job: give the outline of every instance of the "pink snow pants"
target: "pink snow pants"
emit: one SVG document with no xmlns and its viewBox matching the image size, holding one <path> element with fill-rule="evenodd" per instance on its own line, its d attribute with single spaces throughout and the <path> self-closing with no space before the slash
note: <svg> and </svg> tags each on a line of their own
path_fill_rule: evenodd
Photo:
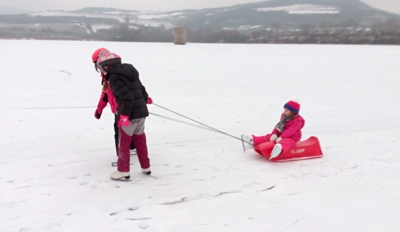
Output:
<svg viewBox="0 0 400 232">
<path fill-rule="evenodd" d="M 129 126 L 124 126 L 119 129 L 120 136 L 119 136 L 118 159 L 117 166 L 118 164 L 118 171 L 123 172 L 130 172 L 130 145 L 133 139 L 136 146 L 137 153 L 140 165 L 142 169 L 146 169 L 150 168 L 150 161 L 148 157 L 148 153 L 147 146 L 146 136 L 144 132 L 144 125 L 145 119 L 144 118 L 140 119 L 136 119 L 131 121 Z"/>
<path fill-rule="evenodd" d="M 297 141 L 293 139 L 289 138 L 284 138 L 278 143 L 282 145 L 282 153 L 290 149 L 296 145 L 297 143 Z M 276 142 L 275 141 L 273 142 L 270 141 L 270 136 L 271 138 L 272 134 L 268 134 L 264 136 L 256 136 L 252 135 L 253 139 L 254 146 L 256 146 L 262 143 L 268 142 L 273 143 L 275 144 Z"/>
</svg>

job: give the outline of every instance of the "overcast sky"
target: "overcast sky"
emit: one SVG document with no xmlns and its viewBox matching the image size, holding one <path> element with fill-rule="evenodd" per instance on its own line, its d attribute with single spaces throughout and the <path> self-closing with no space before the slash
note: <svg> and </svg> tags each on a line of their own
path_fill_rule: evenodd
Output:
<svg viewBox="0 0 400 232">
<path fill-rule="evenodd" d="M 159 11 L 168 10 L 193 9 L 212 7 L 228 6 L 243 3 L 254 2 L 258 0 L 63 0 L 11 0 L 0 0 L 0 4 L 12 7 L 35 11 L 58 10 L 75 10 L 80 8 L 93 6 L 102 7 L 111 7 L 123 9 L 142 10 L 161 10 Z M 398 13 L 400 14 L 400 0 L 361 0 L 375 7 L 391 12 Z"/>
</svg>

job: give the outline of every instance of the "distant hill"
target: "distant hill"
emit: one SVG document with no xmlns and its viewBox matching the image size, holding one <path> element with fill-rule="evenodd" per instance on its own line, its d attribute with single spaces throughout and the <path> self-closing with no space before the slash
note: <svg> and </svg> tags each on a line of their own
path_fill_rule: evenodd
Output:
<svg viewBox="0 0 400 232">
<path fill-rule="evenodd" d="M 376 9 L 358 0 L 271 0 L 267 1 L 242 4 L 226 7 L 191 10 L 162 11 L 143 11 L 112 8 L 90 7 L 72 11 L 50 11 L 39 13 L 12 15 L 0 15 L 0 22 L 2 29 L 0 33 L 0 38 L 24 38 L 94 40 L 128 41 L 164 42 L 173 40 L 172 29 L 178 26 L 183 26 L 187 28 L 187 37 L 189 42 L 265 43 L 333 43 L 356 44 L 400 44 L 400 15 L 390 13 Z M 23 10 L 4 7 L 0 9 L 9 14 L 16 14 L 24 12 Z"/>
<path fill-rule="evenodd" d="M 244 27 L 250 27 L 267 28 L 274 24 L 278 24 L 283 28 L 296 28 L 302 24 L 308 24 L 317 25 L 325 22 L 329 22 L 335 24 L 347 21 L 352 20 L 363 26 L 369 26 L 375 22 L 387 20 L 393 18 L 400 19 L 399 15 L 394 14 L 375 9 L 364 3 L 358 0 L 271 0 L 262 2 L 244 4 L 228 7 L 214 8 L 199 10 L 195 10 L 175 11 L 175 13 L 179 12 L 186 16 L 176 19 L 172 19 L 171 23 L 179 25 L 187 25 L 191 27 L 203 27 L 208 25 L 237 28 Z"/>
<path fill-rule="evenodd" d="M 138 12 L 140 11 L 130 10 L 126 10 L 113 8 L 101 7 L 86 7 L 88 8 L 84 8 L 77 10 L 76 10 L 72 12 L 83 13 L 99 13 L 116 12 Z"/>
<path fill-rule="evenodd" d="M 250 30 L 261 30 L 273 27 L 278 27 L 283 29 L 298 28 L 302 25 L 306 24 L 313 25 L 319 25 L 323 23 L 337 24 L 349 21 L 355 22 L 362 27 L 368 27 L 379 21 L 384 21 L 390 19 L 396 19 L 400 20 L 400 15 L 390 13 L 373 8 L 359 0 L 272 0 L 260 2 L 242 4 L 226 7 L 201 9 L 199 10 L 184 10 L 161 12 L 143 12 L 135 10 L 128 10 L 124 9 L 93 7 L 85 8 L 72 12 L 78 14 L 103 14 L 104 16 L 123 17 L 133 24 L 156 26 L 165 25 L 185 26 L 193 28 L 219 27 L 243 31 Z"/>
<path fill-rule="evenodd" d="M 115 19 L 120 22 L 128 22 L 132 24 L 155 26 L 165 25 L 170 28 L 172 26 L 186 26 L 195 28 L 214 27 L 218 27 L 241 30 L 254 29 L 260 30 L 273 27 L 279 27 L 283 29 L 298 28 L 303 24 L 317 25 L 324 23 L 338 24 L 351 20 L 364 27 L 370 26 L 374 23 L 391 19 L 396 19 L 400 20 L 400 16 L 373 8 L 359 0 L 271 0 L 267 1 L 242 4 L 226 7 L 201 9 L 199 10 L 185 10 L 161 12 L 142 12 L 144 11 L 98 7 L 89 7 L 73 11 L 47 12 L 38 15 L 50 17 L 75 17 L 110 18 Z M 0 5 L 0 14 L 26 14 L 31 12 L 20 9 Z"/>
</svg>

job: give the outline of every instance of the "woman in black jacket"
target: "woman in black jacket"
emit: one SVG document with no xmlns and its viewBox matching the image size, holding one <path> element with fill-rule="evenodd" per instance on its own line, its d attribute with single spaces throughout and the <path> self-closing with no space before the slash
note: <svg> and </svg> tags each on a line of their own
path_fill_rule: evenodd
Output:
<svg viewBox="0 0 400 232">
<path fill-rule="evenodd" d="M 118 124 L 120 136 L 119 140 L 118 163 L 117 161 L 118 170 L 110 175 L 111 179 L 115 180 L 126 179 L 130 179 L 130 144 L 133 140 L 136 146 L 137 154 L 143 173 L 150 175 L 151 173 L 146 140 L 146 136 L 144 132 L 145 123 L 145 119 L 149 114 L 146 103 L 148 102 L 148 95 L 145 88 L 140 81 L 138 71 L 130 64 L 122 64 L 121 59 L 117 54 L 109 52 L 100 53 L 97 65 L 104 75 L 110 86 L 117 100 L 119 121 Z"/>
</svg>

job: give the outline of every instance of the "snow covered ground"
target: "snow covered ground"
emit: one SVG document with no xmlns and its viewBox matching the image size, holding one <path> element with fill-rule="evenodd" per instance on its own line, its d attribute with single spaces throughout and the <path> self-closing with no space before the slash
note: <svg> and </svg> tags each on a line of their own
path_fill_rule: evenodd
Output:
<svg viewBox="0 0 400 232">
<path fill-rule="evenodd" d="M 18 41 L 2 40 L 0 103 L 0 230 L 29 232 L 38 231 L 259 231 L 267 232 L 332 231 L 398 231 L 400 223 L 396 215 L 400 208 L 400 138 L 399 67 L 400 47 L 390 46 L 250 45 L 218 44 L 192 44 L 177 46 L 171 44 L 49 41 Z M 118 182 L 109 180 L 109 174 L 116 169 L 109 164 L 116 160 L 113 144 L 113 116 L 107 107 L 99 122 L 92 117 L 100 94 L 100 77 L 94 70 L 90 58 L 93 51 L 103 46 L 120 54 L 125 62 L 131 62 L 138 68 L 142 80 L 154 102 L 235 136 L 245 133 L 267 134 L 277 122 L 284 103 L 293 97 L 302 101 L 301 115 L 306 119 L 304 138 L 314 135 L 319 137 L 325 157 L 320 159 L 283 163 L 270 163 L 253 152 L 243 154 L 240 142 L 226 136 L 153 116 L 148 117 L 146 131 L 154 178 L 142 175 L 136 157 L 132 158 L 131 182 Z M 179 119 L 174 115 L 152 105 L 151 112 Z"/>
<path fill-rule="evenodd" d="M 293 5 L 279 7 L 275 7 L 261 8 L 255 9 L 260 12 L 280 11 L 284 11 L 288 13 L 289 14 L 338 14 L 341 12 L 338 8 L 331 6 L 318 5 L 308 4 L 297 4 Z"/>
</svg>

